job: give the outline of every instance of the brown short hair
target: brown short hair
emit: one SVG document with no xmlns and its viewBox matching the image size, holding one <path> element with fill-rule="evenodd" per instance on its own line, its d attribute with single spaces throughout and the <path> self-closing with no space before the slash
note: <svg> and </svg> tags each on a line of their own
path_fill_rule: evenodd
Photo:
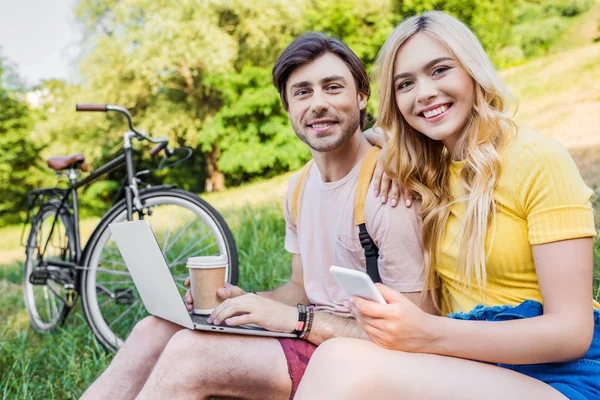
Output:
<svg viewBox="0 0 600 400">
<path fill-rule="evenodd" d="M 286 94 L 286 85 L 290 74 L 297 68 L 313 61 L 326 53 L 332 53 L 341 59 L 348 67 L 354 79 L 358 91 L 364 93 L 368 98 L 370 95 L 370 87 L 368 75 L 362 62 L 354 52 L 349 47 L 339 40 L 320 32 L 309 32 L 303 34 L 298 37 L 281 53 L 274 66 L 272 73 L 274 86 L 277 88 L 284 108 L 287 111 L 289 107 Z M 361 110 L 360 117 L 360 123 L 361 129 L 364 129 L 366 117 L 366 110 Z"/>
</svg>

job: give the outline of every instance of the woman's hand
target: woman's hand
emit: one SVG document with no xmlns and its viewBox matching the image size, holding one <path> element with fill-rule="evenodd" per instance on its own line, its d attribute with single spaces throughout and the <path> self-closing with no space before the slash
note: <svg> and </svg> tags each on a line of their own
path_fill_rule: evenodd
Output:
<svg viewBox="0 0 600 400">
<path fill-rule="evenodd" d="M 380 201 L 385 204 L 389 200 L 391 206 L 395 207 L 398 203 L 401 191 L 398 183 L 390 178 L 384 171 L 384 163 L 383 159 L 385 152 L 385 144 L 383 131 L 379 128 L 372 128 L 365 131 L 364 134 L 368 142 L 373 145 L 381 147 L 382 151 L 380 152 L 372 180 L 373 182 L 375 198 L 380 196 Z M 409 208 L 412 204 L 412 193 L 407 190 L 402 190 L 405 200 L 405 205 Z"/>
<path fill-rule="evenodd" d="M 435 317 L 423 311 L 416 305 L 402 294 L 378 283 L 377 287 L 388 304 L 381 304 L 354 296 L 349 304 L 350 310 L 371 340 L 375 343 L 384 348 L 414 352 L 427 352 L 426 350 L 434 339 L 428 332 L 429 321 Z"/>
</svg>

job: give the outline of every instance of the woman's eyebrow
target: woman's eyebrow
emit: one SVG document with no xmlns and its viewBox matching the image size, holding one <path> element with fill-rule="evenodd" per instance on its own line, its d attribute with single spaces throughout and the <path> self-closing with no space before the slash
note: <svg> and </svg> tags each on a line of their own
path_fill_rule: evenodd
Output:
<svg viewBox="0 0 600 400">
<path fill-rule="evenodd" d="M 440 62 L 449 60 L 453 60 L 453 58 L 449 57 L 439 57 L 435 59 L 428 62 L 423 68 L 425 70 L 430 68 L 434 65 Z M 411 75 L 410 73 L 399 73 L 401 74 L 397 74 L 394 78 L 394 82 L 395 82 L 400 79 L 407 77 Z"/>
</svg>

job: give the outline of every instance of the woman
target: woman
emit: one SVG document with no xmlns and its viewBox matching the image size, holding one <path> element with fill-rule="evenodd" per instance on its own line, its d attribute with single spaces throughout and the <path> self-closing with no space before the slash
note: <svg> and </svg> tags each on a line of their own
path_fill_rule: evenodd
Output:
<svg viewBox="0 0 600 400">
<path fill-rule="evenodd" d="M 586 187 L 566 150 L 551 139 L 518 129 L 506 113 L 507 93 L 478 40 L 464 24 L 442 12 L 430 12 L 404 20 L 390 36 L 378 56 L 377 69 L 380 81 L 379 125 L 387 134 L 385 172 L 421 198 L 422 236 L 428 290 L 439 288 L 439 304 L 444 317 L 426 314 L 401 295 L 379 284 L 379 288 L 388 304 L 382 305 L 354 297 L 349 306 L 371 340 L 334 339 L 320 346 L 312 358 L 297 394 L 296 399 L 332 398 L 523 399 L 600 399 L 600 305 L 592 301 L 592 239 L 595 233 L 591 203 L 592 191 Z"/>
</svg>

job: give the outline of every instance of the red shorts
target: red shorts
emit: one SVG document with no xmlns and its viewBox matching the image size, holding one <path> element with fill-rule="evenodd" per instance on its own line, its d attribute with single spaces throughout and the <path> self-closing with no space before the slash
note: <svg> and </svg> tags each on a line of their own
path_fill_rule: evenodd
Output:
<svg viewBox="0 0 600 400">
<path fill-rule="evenodd" d="M 290 397 L 292 400 L 302 378 L 308 363 L 312 355 L 316 348 L 316 346 L 306 341 L 298 339 L 282 338 L 283 339 L 278 339 L 282 347 L 287 361 L 289 374 L 292 382 L 292 391 Z"/>
</svg>

